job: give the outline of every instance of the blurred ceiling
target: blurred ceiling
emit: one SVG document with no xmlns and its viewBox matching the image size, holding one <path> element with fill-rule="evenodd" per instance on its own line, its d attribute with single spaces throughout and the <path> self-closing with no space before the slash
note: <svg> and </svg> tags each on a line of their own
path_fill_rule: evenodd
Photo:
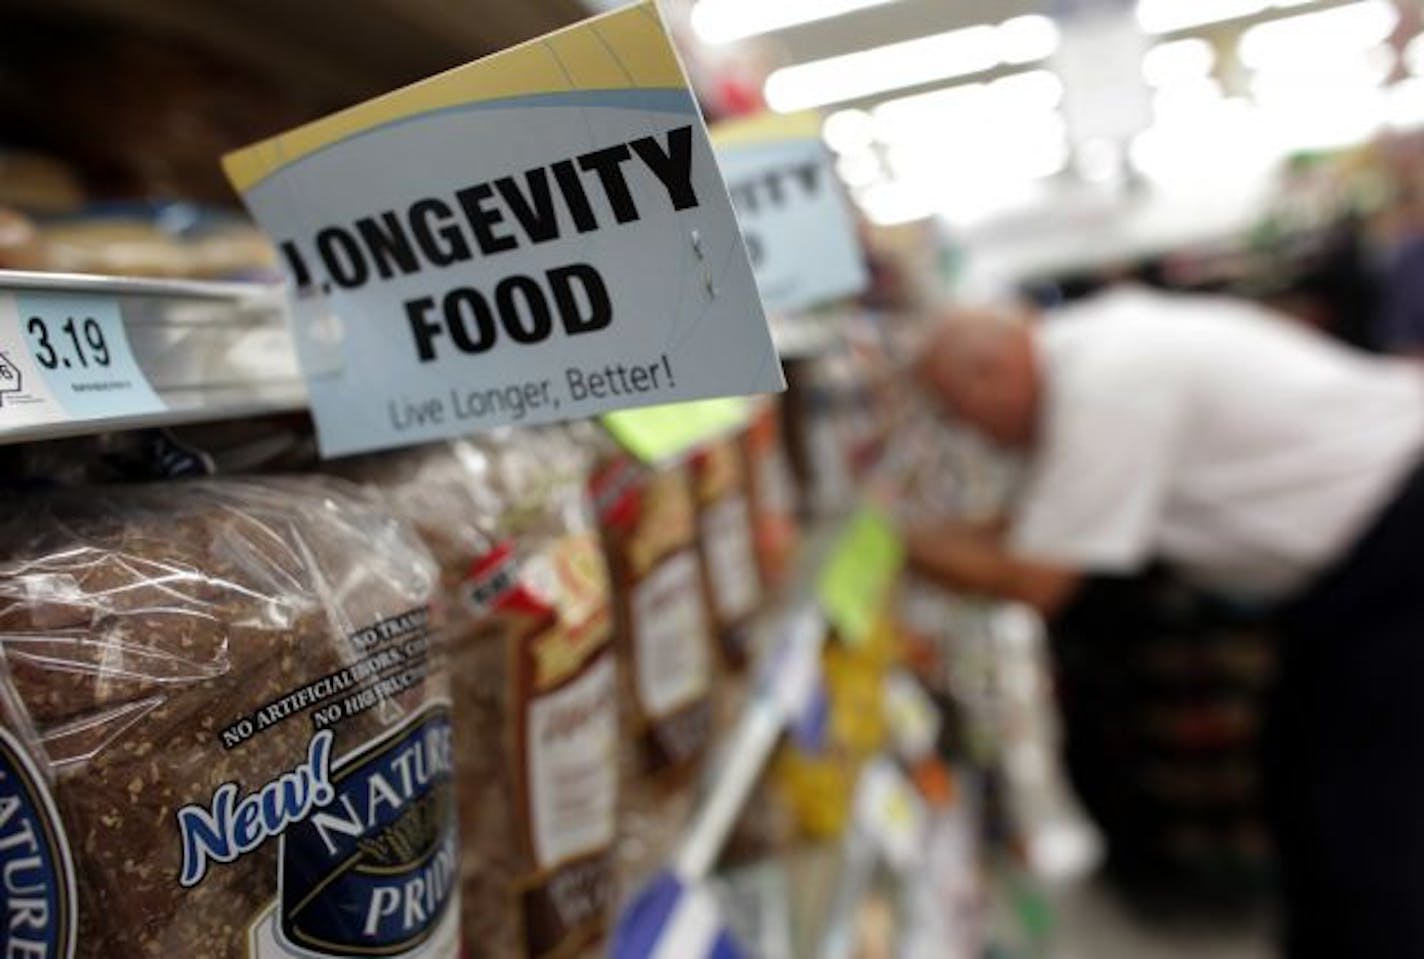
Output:
<svg viewBox="0 0 1424 959">
<path fill-rule="evenodd" d="M 864 9 L 771 32 L 762 37 L 782 65 L 802 64 L 973 26 L 1002 23 L 1023 15 L 1048 13 L 1053 5 L 1045 0 L 890 0 Z M 1223 43 L 1232 42 L 1254 24 L 1342 5 L 1347 0 L 1291 0 L 1273 5 L 1262 2 L 1260 11 L 1210 24 L 1173 31 L 1168 36 L 1187 35 L 1207 36 Z M 977 80 L 986 80 L 1025 69 L 1022 65 L 998 67 L 845 101 L 831 109 L 847 106 L 868 109 L 886 101 Z"/>
<path fill-rule="evenodd" d="M 788 63 L 806 63 L 982 24 L 1001 22 L 1023 14 L 1041 13 L 1045 5 L 1041 0 L 898 0 L 882 5 L 848 13 L 838 17 L 804 24 L 772 34 L 770 38 Z M 895 89 L 884 94 L 847 101 L 842 106 L 868 108 L 885 100 L 932 91 L 948 84 L 946 80 Z M 989 79 L 1021 68 L 994 68 L 975 75 L 975 79 Z M 952 82 L 964 82 L 963 76 Z"/>
<path fill-rule="evenodd" d="M 220 53 L 227 59 L 281 85 L 296 84 L 306 87 L 315 98 L 341 103 L 355 102 L 559 28 L 588 15 L 578 0 L 352 0 L 34 0 L 0 1 L 0 28 L 8 28 L 12 18 L 33 23 L 135 31 Z"/>
<path fill-rule="evenodd" d="M 1039 0 L 901 0 L 846 14 L 840 17 L 806 24 L 783 31 L 777 37 L 792 62 L 805 62 L 984 23 L 995 23 L 1023 14 L 1043 12 L 1045 4 Z"/>
</svg>

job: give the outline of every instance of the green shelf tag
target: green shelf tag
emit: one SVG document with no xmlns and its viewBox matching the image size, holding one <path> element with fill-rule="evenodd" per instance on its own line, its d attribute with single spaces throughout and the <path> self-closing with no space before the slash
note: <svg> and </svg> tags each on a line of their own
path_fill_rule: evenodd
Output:
<svg viewBox="0 0 1424 959">
<path fill-rule="evenodd" d="M 606 414 L 602 418 L 603 425 L 626 450 L 646 463 L 663 462 L 680 456 L 697 446 L 742 428 L 746 425 L 748 417 L 748 401 L 738 397 L 716 399 L 629 409 Z"/>
<path fill-rule="evenodd" d="M 829 620 L 848 643 L 857 644 L 865 642 L 904 562 L 904 548 L 895 526 L 882 514 L 872 507 L 862 507 L 850 520 L 820 576 L 818 587 L 819 598 Z"/>
</svg>

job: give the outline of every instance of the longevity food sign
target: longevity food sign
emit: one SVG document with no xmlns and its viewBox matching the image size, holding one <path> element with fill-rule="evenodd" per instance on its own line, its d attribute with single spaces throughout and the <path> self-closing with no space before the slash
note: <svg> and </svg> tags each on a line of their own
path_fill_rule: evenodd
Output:
<svg viewBox="0 0 1424 959">
<path fill-rule="evenodd" d="M 763 300 L 769 309 L 784 311 L 800 309 L 862 292 L 869 282 L 848 204 L 821 136 L 821 119 L 813 112 L 785 116 L 768 115 L 718 125 L 712 132 L 718 158 L 743 230 Z"/>
<path fill-rule="evenodd" d="M 774 391 L 783 385 L 746 254 L 694 100 L 652 3 L 641 3 L 414 85 L 226 157 L 226 170 L 278 247 L 292 283 L 295 332 L 324 451 L 329 455 L 411 444 L 510 423 L 537 423 L 678 400 Z"/>
</svg>

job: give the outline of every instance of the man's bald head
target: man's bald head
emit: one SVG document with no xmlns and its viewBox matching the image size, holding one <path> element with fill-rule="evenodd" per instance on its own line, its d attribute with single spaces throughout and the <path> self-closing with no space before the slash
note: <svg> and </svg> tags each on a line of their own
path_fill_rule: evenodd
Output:
<svg viewBox="0 0 1424 959">
<path fill-rule="evenodd" d="M 1020 309 L 958 309 L 943 317 L 932 332 L 918 363 L 920 379 L 953 416 L 980 432 L 995 443 L 1006 448 L 1025 448 L 1033 442 L 1038 420 L 1043 382 L 1036 352 L 1030 314 Z"/>
</svg>

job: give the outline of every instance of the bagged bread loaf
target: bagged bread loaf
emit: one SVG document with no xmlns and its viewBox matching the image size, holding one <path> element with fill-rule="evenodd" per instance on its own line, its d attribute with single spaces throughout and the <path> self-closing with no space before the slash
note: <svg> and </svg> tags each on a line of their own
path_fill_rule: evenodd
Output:
<svg viewBox="0 0 1424 959">
<path fill-rule="evenodd" d="M 781 586 L 789 579 L 799 538 L 798 513 L 795 482 L 785 448 L 781 423 L 781 404 L 778 398 L 765 398 L 754 408 L 749 426 L 742 436 L 742 448 L 746 463 L 747 481 L 758 562 L 764 586 L 771 590 Z"/>
<path fill-rule="evenodd" d="M 438 446 L 361 464 L 360 477 L 378 486 L 394 509 L 417 528 L 439 561 L 442 586 L 439 620 L 450 651 L 456 705 L 454 738 L 460 789 L 464 931 L 471 956 L 495 959 L 602 954 L 612 895 L 617 786 L 617 673 L 610 640 L 611 612 L 606 570 L 586 500 L 583 452 L 553 431 L 533 431 Z"/>
<path fill-rule="evenodd" d="M 714 644 L 698 550 L 695 508 L 686 468 L 679 466 L 650 471 L 617 454 L 605 458 L 594 475 L 593 488 L 616 598 L 616 640 L 621 668 L 624 733 L 618 852 L 618 886 L 620 898 L 627 898 L 654 871 L 665 864 L 692 813 L 697 776 L 712 741 Z"/>
<path fill-rule="evenodd" d="M 27 891 L 22 912 L 10 898 L 7 956 L 244 959 L 369 955 L 451 959 L 458 955 L 457 857 L 448 695 L 443 661 L 427 627 L 434 573 L 428 555 L 408 530 L 345 485 L 294 479 L 81 490 L 17 501 L 0 524 L 0 872 Z"/>
<path fill-rule="evenodd" d="M 690 462 L 697 503 L 700 551 L 723 663 L 733 674 L 743 674 L 751 657 L 750 625 L 762 599 L 762 586 L 757 562 L 744 459 L 735 440 L 730 439 L 708 444 L 693 455 Z"/>
</svg>

